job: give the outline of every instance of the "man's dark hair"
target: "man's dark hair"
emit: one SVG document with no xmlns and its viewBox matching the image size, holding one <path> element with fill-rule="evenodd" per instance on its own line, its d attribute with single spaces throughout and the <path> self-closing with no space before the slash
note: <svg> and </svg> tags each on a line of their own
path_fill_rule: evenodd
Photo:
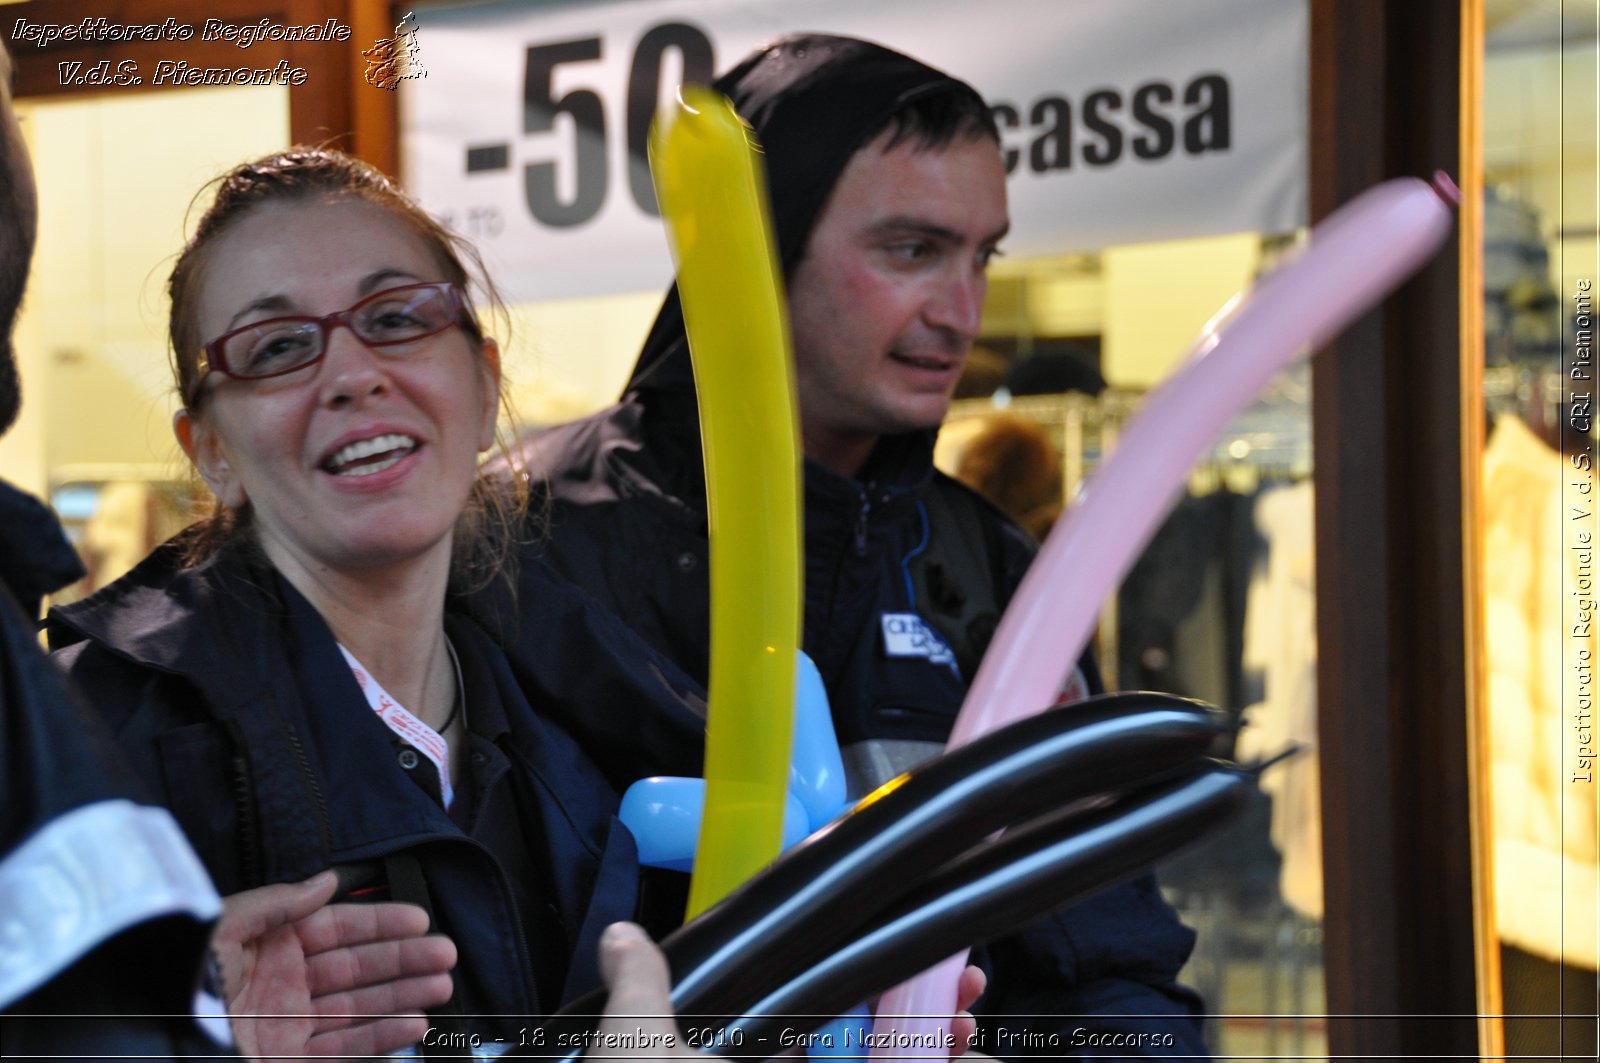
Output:
<svg viewBox="0 0 1600 1063">
<path fill-rule="evenodd" d="M 25 291 L 36 231 L 31 211 L 23 209 L 20 199 L 22 192 L 15 166 L 19 156 L 10 143 L 0 143 L 0 435 L 7 431 L 15 419 L 20 406 L 20 387 L 11 340 L 12 331 Z M 0 130 L 0 140 L 6 136 Z"/>
<path fill-rule="evenodd" d="M 866 40 L 803 32 L 782 38 L 752 53 L 714 83 L 755 130 L 765 156 L 773 220 L 782 266 L 788 272 L 802 256 L 811 228 L 844 168 L 856 153 L 889 129 L 894 144 L 910 140 L 922 149 L 940 149 L 969 136 L 987 136 L 998 144 L 1000 137 L 984 99 L 972 86 L 909 56 Z"/>
<path fill-rule="evenodd" d="M 884 147 L 885 152 L 909 141 L 918 150 L 939 151 L 957 142 L 984 137 L 999 143 L 1000 134 L 991 112 L 985 103 L 975 95 L 962 92 L 952 92 L 917 98 L 894 113 L 881 128 L 870 135 L 869 141 L 889 130 L 890 136 Z"/>
</svg>

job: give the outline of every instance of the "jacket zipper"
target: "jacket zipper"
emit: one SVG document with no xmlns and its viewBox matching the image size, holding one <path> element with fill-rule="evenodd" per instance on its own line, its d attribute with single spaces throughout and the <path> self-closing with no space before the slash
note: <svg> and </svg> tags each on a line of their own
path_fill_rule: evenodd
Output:
<svg viewBox="0 0 1600 1063">
<path fill-rule="evenodd" d="M 854 548 L 857 558 L 865 557 L 867 552 L 867 535 L 871 506 L 867 487 L 858 485 L 859 499 L 860 503 L 854 526 Z"/>
<path fill-rule="evenodd" d="M 480 843 L 464 835 L 441 834 L 436 836 L 415 841 L 408 848 L 427 843 L 450 843 L 461 844 L 486 860 L 495 873 L 495 886 L 511 919 L 516 951 L 522 969 L 525 993 L 524 1000 L 531 1000 L 537 991 L 531 957 L 520 912 L 507 884 L 506 873 L 490 851 Z M 312 792 L 324 842 L 324 851 L 331 859 L 332 843 L 331 825 L 321 790 L 296 731 L 288 727 L 287 732 L 291 746 Z"/>
<path fill-rule="evenodd" d="M 264 859 L 248 762 L 243 754 L 235 753 L 231 759 L 231 792 L 237 823 L 243 844 L 241 858 L 241 882 L 246 889 L 262 885 L 264 876 Z"/>
<path fill-rule="evenodd" d="M 510 918 L 516 952 L 521 966 L 525 1003 L 535 1002 L 539 991 L 521 913 L 509 887 L 507 874 L 492 853 L 478 841 L 466 835 L 441 834 L 437 836 L 420 840 L 407 848 L 422 844 L 460 844 L 484 859 L 494 873 L 495 887 Z M 557 1009 L 557 1002 L 536 1001 L 546 1014 L 553 1014 Z"/>
<path fill-rule="evenodd" d="M 460 843 L 481 855 L 496 872 L 496 886 L 506 910 L 510 913 L 518 958 L 521 964 L 525 991 L 524 999 L 531 999 L 537 990 L 531 958 L 520 912 L 507 884 L 506 873 L 488 849 L 470 837 L 453 835 L 441 835 L 431 841 Z M 332 851 L 332 828 L 324 796 L 296 729 L 285 725 L 284 731 L 307 784 L 311 791 L 322 837 L 324 853 L 330 860 Z"/>
<path fill-rule="evenodd" d="M 283 729 L 303 776 L 311 792 L 317 816 L 323 851 L 326 857 L 331 859 L 332 847 L 332 828 L 323 793 L 295 728 L 286 725 Z"/>
</svg>

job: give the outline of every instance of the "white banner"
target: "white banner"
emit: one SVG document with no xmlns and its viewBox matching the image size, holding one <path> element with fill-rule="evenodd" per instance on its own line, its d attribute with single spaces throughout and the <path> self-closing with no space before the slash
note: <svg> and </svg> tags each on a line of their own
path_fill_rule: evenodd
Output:
<svg viewBox="0 0 1600 1063">
<path fill-rule="evenodd" d="M 1002 129 L 1013 225 L 1005 250 L 1016 256 L 1050 255 L 1120 244 L 1242 231 L 1286 232 L 1306 223 L 1307 0 L 916 0 L 575 0 L 534 5 L 512 2 L 418 10 L 414 57 L 426 73 L 401 85 L 404 183 L 425 205 L 479 245 L 508 299 L 539 300 L 664 287 L 672 269 L 641 156 L 649 118 L 681 80 L 722 72 L 764 41 L 791 30 L 831 32 L 877 40 L 969 81 L 991 102 Z"/>
</svg>

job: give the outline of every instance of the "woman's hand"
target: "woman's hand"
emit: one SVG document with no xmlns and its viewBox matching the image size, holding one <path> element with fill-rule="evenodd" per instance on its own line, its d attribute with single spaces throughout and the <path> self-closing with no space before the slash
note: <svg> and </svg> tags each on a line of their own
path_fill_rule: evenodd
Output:
<svg viewBox="0 0 1600 1063">
<path fill-rule="evenodd" d="M 587 1058 L 627 1058 L 637 1060 L 701 1060 L 701 1054 L 687 1047 L 674 1021 L 670 995 L 670 976 L 665 956 L 640 926 L 629 923 L 615 923 L 605 929 L 599 944 L 599 967 L 609 993 L 596 1045 L 585 1052 Z M 608 1049 L 601 1047 L 607 1033 L 616 1034 L 619 1041 L 636 1044 L 642 1041 L 660 1047 L 656 1051 L 642 1051 L 638 1048 Z"/>
<path fill-rule="evenodd" d="M 228 897 L 212 940 L 234 1036 L 241 1054 L 261 1061 L 304 1055 L 362 1057 L 383 1054 L 418 1042 L 429 1024 L 422 1010 L 448 1001 L 453 989 L 449 973 L 456 960 L 456 947 L 444 935 L 427 935 L 427 913 L 408 904 L 329 904 L 337 887 L 337 875 L 327 870 L 301 883 L 269 886 Z"/>
<path fill-rule="evenodd" d="M 957 993 L 957 1012 L 952 1018 L 950 1031 L 955 1040 L 956 1048 L 952 1053 L 952 1058 L 964 1055 L 968 1052 L 977 1031 L 977 1022 L 969 1010 L 986 988 L 986 976 L 980 967 L 968 965 L 963 971 L 958 982 Z"/>
<path fill-rule="evenodd" d="M 599 1032 L 616 1034 L 619 1041 L 637 1044 L 641 1039 L 660 1046 L 660 1050 L 641 1054 L 637 1047 L 611 1053 L 597 1046 L 586 1051 L 586 1057 L 605 1058 L 609 1056 L 659 1060 L 697 1060 L 707 1057 L 686 1047 L 675 1023 L 670 1000 L 670 976 L 665 956 L 640 927 L 630 923 L 616 923 L 607 928 L 600 940 L 599 966 L 609 994 Z M 959 1048 L 953 1055 L 965 1055 L 976 1030 L 976 1021 L 968 1010 L 986 988 L 986 977 L 980 968 L 968 965 L 958 982 L 958 1013 L 952 1018 L 951 1031 Z"/>
</svg>

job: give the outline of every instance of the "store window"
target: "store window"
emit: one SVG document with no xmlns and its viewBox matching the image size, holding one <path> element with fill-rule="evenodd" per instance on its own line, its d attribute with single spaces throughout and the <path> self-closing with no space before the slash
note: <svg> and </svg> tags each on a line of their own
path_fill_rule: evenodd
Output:
<svg viewBox="0 0 1600 1063">
<path fill-rule="evenodd" d="M 32 278 L 13 340 L 27 392 L 19 421 L 0 443 L 0 465 L 8 479 L 53 501 L 84 556 L 91 578 L 67 596 L 110 582 L 176 530 L 191 515 L 187 472 L 169 428 L 174 405 L 167 351 L 165 278 L 184 240 L 186 215 L 197 189 L 239 161 L 282 146 L 288 139 L 288 88 L 252 86 L 21 100 L 16 106 L 36 169 L 40 216 Z"/>
<path fill-rule="evenodd" d="M 1597 265 L 1596 4 L 1542 2 L 1487 5 L 1484 80 L 1483 415 L 1486 427 L 1480 513 L 1487 719 L 1482 770 L 1489 810 L 1494 929 L 1507 1054 L 1514 1057 L 1595 1058 L 1599 959 L 1600 865 L 1594 754 L 1594 653 L 1595 432 L 1593 422 Z"/>
<path fill-rule="evenodd" d="M 1172 517 L 1103 615 L 1098 648 L 1113 688 L 1154 688 L 1203 698 L 1246 724 L 1233 755 L 1270 757 L 1295 742 L 1310 748 L 1267 773 L 1262 800 L 1229 832 L 1162 869 L 1169 896 L 1201 937 L 1185 979 L 1206 994 L 1218 1056 L 1319 1055 L 1325 1051 L 1320 943 L 1322 889 L 1316 751 L 1308 376 L 1302 368 L 1279 378 L 1202 459 Z M 1123 95 L 1116 160 L 1083 116 L 1112 105 L 1059 54 L 1076 33 L 1032 34 L 1049 43 L 1041 86 L 1017 95 L 1005 143 L 1019 158 L 1013 189 L 1073 189 L 1079 231 L 1096 220 L 1079 191 L 1095 173 L 1144 183 L 1127 228 L 1176 203 L 1176 228 L 1111 232 L 1090 243 L 1052 244 L 1042 224 L 1018 225 L 1015 256 L 996 267 L 980 345 L 939 454 L 944 467 L 964 476 L 997 416 L 1035 455 L 988 486 L 1015 508 L 1019 520 L 1041 535 L 1103 458 L 1144 394 L 1162 382 L 1204 321 L 1296 238 L 1295 224 L 1218 226 L 1196 183 L 1155 181 L 1157 162 L 1134 157 L 1136 137 L 1155 153 L 1160 127 L 1130 125 L 1134 95 L 1172 91 L 1172 135 L 1161 164 L 1241 152 L 1251 126 L 1241 109 L 1219 126 L 1219 82 L 1190 62 L 1199 42 L 1175 30 L 1168 0 L 1009 0 L 986 8 L 985 18 L 1012 29 L 1063 11 L 1087 13 L 1128 50 L 1105 84 Z M 0 464 L 26 487 L 51 491 L 60 511 L 95 550 L 97 520 L 152 545 L 187 504 L 170 438 L 161 283 L 193 191 L 227 166 L 289 142 L 287 91 L 252 88 L 42 102 L 23 106 L 43 191 L 40 251 L 30 303 L 17 336 L 31 390 L 24 421 L 0 446 Z M 430 77 L 400 91 L 405 184 L 433 206 L 424 97 L 449 85 L 456 44 L 474 78 L 461 80 L 441 119 L 517 163 L 506 195 L 451 142 L 436 159 L 473 194 L 439 211 L 484 248 L 492 273 L 504 283 L 517 267 L 496 245 L 525 208 L 521 166 L 555 166 L 549 196 L 575 203 L 586 146 L 575 116 L 589 97 L 604 103 L 612 149 L 626 148 L 631 81 L 642 68 L 666 85 L 687 61 L 681 47 L 639 64 L 647 34 L 618 15 L 662 5 L 553 2 L 423 6 L 418 40 Z M 660 242 L 654 279 L 602 290 L 556 292 L 564 276 L 581 273 L 578 256 L 557 253 L 553 270 L 531 286 L 512 283 L 513 339 L 506 370 L 526 425 L 561 422 L 610 402 L 621 388 L 667 279 Z M 976 49 L 968 4 L 920 7 L 821 1 L 808 4 L 753 4 L 721 41 L 720 65 L 789 19 L 878 38 L 965 73 Z M 1262 27 L 1306 7 L 1290 0 L 1206 0 L 1200 25 L 1247 58 L 1240 69 L 1304 63 L 1304 19 L 1286 18 L 1287 37 L 1262 37 Z M 559 112 L 544 124 L 524 110 L 535 48 L 604 38 L 605 66 L 552 62 L 543 92 Z M 1304 220 L 1304 125 L 1250 171 L 1274 177 L 1277 216 Z M 624 150 L 611 151 L 607 204 L 637 201 Z M 571 225 L 506 242 L 554 246 L 568 237 L 596 247 L 596 232 Z M 509 33 L 494 21 L 535 10 L 552 21 Z M 1304 72 L 1275 102 L 1304 118 Z M 1251 198 L 1226 181 L 1209 192 L 1229 206 Z M 632 270 L 632 252 L 596 254 L 607 269 Z M 464 12 L 454 32 L 426 15 Z M 1241 83 L 1226 81 L 1239 108 L 1249 101 Z M 1016 48 L 1000 48 L 1002 67 L 1017 66 Z M 97 583 L 116 575 L 110 561 L 96 567 Z M 708 11 L 735 4 L 683 4 Z"/>
</svg>

